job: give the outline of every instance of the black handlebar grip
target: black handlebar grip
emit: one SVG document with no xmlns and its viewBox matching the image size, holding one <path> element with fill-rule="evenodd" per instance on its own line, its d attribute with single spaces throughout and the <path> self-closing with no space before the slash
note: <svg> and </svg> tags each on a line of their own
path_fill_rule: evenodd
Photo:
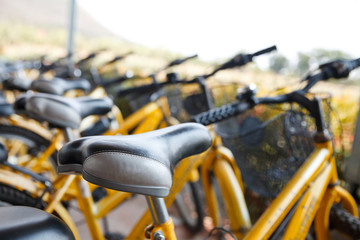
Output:
<svg viewBox="0 0 360 240">
<path fill-rule="evenodd" d="M 122 55 L 117 56 L 115 57 L 107 63 L 105 64 L 111 64 L 123 59 L 132 54 L 133 54 L 133 52 L 130 52 L 126 53 Z"/>
<path fill-rule="evenodd" d="M 77 64 L 80 65 L 85 63 L 90 60 L 94 59 L 97 55 L 97 53 L 95 52 L 88 55 L 88 56 L 78 61 Z"/>
<path fill-rule="evenodd" d="M 235 56 L 231 59 L 223 64 L 218 68 L 216 69 L 211 73 L 207 75 L 205 75 L 205 78 L 207 78 L 214 75 L 217 72 L 221 70 L 237 67 L 240 67 L 245 65 L 250 62 L 252 62 L 253 57 L 268 53 L 277 49 L 275 45 L 270 47 L 256 52 L 252 54 L 239 54 Z"/>
<path fill-rule="evenodd" d="M 348 60 L 346 60 L 339 59 L 323 64 L 320 65 L 319 68 L 324 75 L 324 76 L 323 80 L 327 80 L 331 78 L 339 79 L 342 78 L 347 78 L 351 71 L 360 66 L 360 59 Z"/>
<path fill-rule="evenodd" d="M 358 67 L 360 67 L 360 58 L 352 60 L 344 60 L 340 59 L 336 60 L 323 64 L 322 63 L 319 67 L 320 72 L 315 74 L 309 74 L 301 81 L 307 81 L 307 84 L 302 90 L 306 92 L 310 90 L 310 88 L 314 86 L 317 82 L 323 80 L 327 80 L 331 78 L 339 79 L 348 77 L 351 71 Z"/>
<path fill-rule="evenodd" d="M 231 117 L 235 116 L 245 111 L 249 108 L 249 104 L 245 102 L 234 102 L 236 103 L 232 103 L 216 108 L 210 110 L 197 115 L 192 118 L 192 121 L 198 123 L 205 125 L 207 125 L 219 122 L 230 118 Z"/>
<path fill-rule="evenodd" d="M 179 65 L 183 63 L 188 60 L 195 58 L 199 55 L 196 54 L 188 57 L 186 57 L 182 59 L 176 59 L 169 63 L 166 67 L 167 68 L 174 66 Z"/>
<path fill-rule="evenodd" d="M 349 61 L 348 61 L 344 64 L 346 69 L 350 72 L 351 71 L 359 67 L 360 67 L 360 58 L 356 59 L 353 60 Z"/>
<path fill-rule="evenodd" d="M 250 55 L 254 56 L 253 57 L 261 55 L 272 52 L 272 51 L 276 51 L 277 49 L 276 45 L 275 45 L 273 46 L 272 46 L 268 48 L 258 51 Z"/>
<path fill-rule="evenodd" d="M 194 55 L 187 57 L 184 59 L 189 60 L 195 58 L 199 57 L 198 56 L 198 54 L 194 54 Z"/>
</svg>

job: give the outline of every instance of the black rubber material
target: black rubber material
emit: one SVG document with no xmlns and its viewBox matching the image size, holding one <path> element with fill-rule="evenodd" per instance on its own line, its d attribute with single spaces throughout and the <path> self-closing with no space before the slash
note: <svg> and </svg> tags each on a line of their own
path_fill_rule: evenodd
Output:
<svg viewBox="0 0 360 240">
<path fill-rule="evenodd" d="M 330 226 L 347 235 L 353 239 L 360 239 L 360 219 L 355 217 L 348 212 L 340 205 L 336 205 L 331 208 L 330 215 Z"/>
<path fill-rule="evenodd" d="M 45 209 L 46 205 L 46 203 L 41 199 L 34 198 L 31 194 L 26 191 L 19 190 L 11 186 L 0 183 L 0 207 L 13 205 L 14 206 L 25 206 L 37 208 L 43 210 Z M 58 212 L 53 212 L 52 214 L 61 219 L 61 217 L 56 213 Z"/>
<path fill-rule="evenodd" d="M 180 214 L 184 224 L 188 230 L 189 230 L 193 233 L 199 232 L 203 227 L 203 221 L 205 214 L 203 209 L 203 205 L 201 201 L 200 192 L 202 191 L 198 183 L 199 182 L 188 182 L 183 188 L 177 195 L 174 203 L 176 207 Z M 190 204 L 195 208 L 193 209 L 189 209 L 188 203 L 185 202 L 190 200 Z M 196 212 L 196 214 L 193 213 Z"/>
<path fill-rule="evenodd" d="M 195 122 L 200 123 L 204 125 L 208 125 L 214 123 L 224 120 L 232 116 L 235 116 L 235 111 L 232 105 L 224 105 L 218 108 L 212 109 L 208 111 L 198 115 L 194 117 Z"/>
<path fill-rule="evenodd" d="M 6 125 L 0 124 L 0 137 L 2 137 L 6 139 L 15 139 L 26 140 L 25 145 L 27 141 L 32 142 L 31 146 L 26 146 L 31 147 L 29 154 L 34 155 L 46 150 L 46 148 L 50 145 L 50 141 L 49 141 L 36 133 L 33 132 L 27 129 L 12 125 Z M 55 171 L 56 170 L 57 162 L 57 151 L 55 151 L 51 156 L 49 159 L 54 167 Z"/>
<path fill-rule="evenodd" d="M 192 121 L 198 123 L 205 125 L 216 123 L 237 115 L 247 110 L 249 106 L 248 105 L 247 103 L 242 103 L 234 102 L 236 103 L 232 103 L 224 105 L 220 107 L 211 109 L 208 111 L 199 114 L 193 117 Z"/>
<path fill-rule="evenodd" d="M 38 199 L 33 198 L 30 194 L 24 191 L 21 191 L 10 186 L 2 184 L 0 184 L 0 202 L 2 202 L 2 205 L 6 205 L 3 203 L 6 203 L 10 205 L 18 205 L 25 206 L 34 207 L 42 209 L 44 208 L 44 205 L 42 201 L 38 201 Z"/>
</svg>

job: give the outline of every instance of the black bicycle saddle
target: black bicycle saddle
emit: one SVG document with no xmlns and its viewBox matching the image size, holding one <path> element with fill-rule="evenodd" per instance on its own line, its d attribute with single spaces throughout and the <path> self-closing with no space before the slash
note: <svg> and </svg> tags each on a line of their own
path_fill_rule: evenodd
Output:
<svg viewBox="0 0 360 240">
<path fill-rule="evenodd" d="M 86 180 L 95 184 L 105 187 L 117 190 L 159 197 L 163 197 L 167 196 L 172 185 L 172 172 L 177 163 L 181 160 L 189 156 L 203 152 L 210 147 L 212 140 L 207 128 L 202 125 L 195 123 L 185 123 L 142 134 L 122 136 L 102 136 L 84 137 L 68 143 L 60 150 L 58 157 L 58 173 L 70 173 L 72 172 L 81 173 Z"/>
<path fill-rule="evenodd" d="M 79 128 L 82 119 L 91 115 L 103 115 L 108 113 L 113 108 L 113 101 L 109 98 L 105 98 L 97 99 L 88 97 L 68 98 L 50 94 L 28 92 L 18 98 L 14 105 L 16 112 L 26 115 L 41 122 L 46 121 L 56 127 L 63 128 L 67 127 L 75 129 Z"/>
<path fill-rule="evenodd" d="M 30 89 L 36 91 L 46 93 L 53 94 L 61 96 L 66 92 L 70 90 L 74 90 L 76 89 L 85 91 L 89 91 L 91 88 L 91 86 L 88 80 L 84 79 L 75 79 L 67 80 L 60 78 L 56 77 L 50 80 L 42 79 L 34 80 L 31 84 Z"/>
<path fill-rule="evenodd" d="M 74 240 L 75 238 L 67 225 L 60 220 L 56 217 L 50 214 L 39 209 L 29 207 L 21 206 L 11 206 L 7 207 L 0 207 L 0 239 L 15 240 L 33 240 L 46 239 L 69 240 Z"/>
</svg>

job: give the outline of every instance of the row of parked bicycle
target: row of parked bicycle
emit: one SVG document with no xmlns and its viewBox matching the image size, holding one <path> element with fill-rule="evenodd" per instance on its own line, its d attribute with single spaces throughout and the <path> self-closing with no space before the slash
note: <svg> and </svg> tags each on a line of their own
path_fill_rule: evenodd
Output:
<svg viewBox="0 0 360 240">
<path fill-rule="evenodd" d="M 276 50 L 275 46 L 250 54 L 239 54 L 207 74 L 190 79 L 180 79 L 176 73 L 169 72 L 165 81 L 158 80 L 157 73 L 144 77 L 128 74 L 111 79 L 103 79 L 96 68 L 88 64 L 97 54 L 92 54 L 70 66 L 64 59 L 45 64 L 45 59 L 0 63 L 0 77 L 3 89 L 3 96 L 0 107 L 0 138 L 3 144 L 0 150 L 0 195 L 1 213 L 0 236 L 5 239 L 42 239 L 46 238 L 81 239 L 77 227 L 69 212 L 75 201 L 84 216 L 93 239 L 176 239 L 173 221 L 166 208 L 175 203 L 186 225 L 193 231 L 200 231 L 205 213 L 201 194 L 205 196 L 206 208 L 216 230 L 237 239 L 330 239 L 330 230 L 335 228 L 354 239 L 360 237 L 360 224 L 356 202 L 349 192 L 340 185 L 333 150 L 332 137 L 324 110 L 329 102 L 328 98 L 308 92 L 316 83 L 324 80 L 346 78 L 352 70 L 360 66 L 360 60 L 336 60 L 320 65 L 317 71 L 307 74 L 305 86 L 297 90 L 264 97 L 256 97 L 257 87 L 252 84 L 236 92 L 236 96 L 230 103 L 214 104 L 214 100 L 224 95 L 214 95 L 206 82 L 219 71 L 246 65 L 260 55 Z M 112 232 L 105 223 L 102 228 L 100 220 L 135 194 L 145 195 L 148 209 L 134 227 L 126 235 Z M 247 189 L 265 197 L 274 199 L 257 220 L 251 219 L 244 193 Z M 134 100 L 142 100 L 143 106 L 135 106 L 133 113 L 125 117 L 112 100 L 125 97 L 134 108 Z M 129 88 L 120 87 L 115 96 L 108 96 L 115 85 L 150 77 L 153 83 Z M 160 71 L 165 71 L 196 56 L 174 60 Z M 26 71 L 39 72 L 37 79 L 26 78 Z M 118 56 L 102 66 L 117 62 L 126 56 Z M 43 79 L 44 74 L 51 75 L 52 79 Z M 194 209 L 189 208 L 189 195 Z"/>
</svg>

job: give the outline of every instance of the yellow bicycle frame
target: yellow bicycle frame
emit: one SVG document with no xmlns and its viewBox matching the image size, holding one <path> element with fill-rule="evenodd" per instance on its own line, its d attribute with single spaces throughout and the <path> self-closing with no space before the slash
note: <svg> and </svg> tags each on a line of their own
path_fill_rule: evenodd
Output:
<svg viewBox="0 0 360 240">
<path fill-rule="evenodd" d="M 339 180 L 337 175 L 332 146 L 330 142 L 316 144 L 316 149 L 311 155 L 247 234 L 243 236 L 243 230 L 251 227 L 245 201 L 234 203 L 225 196 L 228 212 L 236 213 L 230 216 L 231 223 L 237 237 L 247 239 L 268 239 L 285 219 L 291 211 L 292 216 L 285 228 L 284 239 L 304 239 L 309 230 L 311 224 L 314 220 L 317 239 L 329 239 L 328 231 L 329 227 L 328 219 L 331 206 L 335 203 L 341 202 L 354 216 L 358 216 L 356 204 L 352 196 L 337 184 Z M 243 188 L 240 172 L 236 165 L 233 157 L 229 150 L 223 147 L 219 138 L 214 136 L 213 146 L 207 151 L 199 155 L 185 159 L 175 169 L 172 188 L 168 197 L 165 199 L 167 206 L 171 205 L 177 194 L 186 182 L 198 180 L 197 168 L 201 165 L 201 172 L 204 184 L 204 190 L 211 217 L 216 225 L 219 217 L 215 194 L 211 183 L 210 172 L 216 172 L 221 176 L 221 170 L 225 164 L 235 173 L 236 179 L 230 180 L 230 184 L 235 181 Z M 90 227 L 93 239 L 104 239 L 97 219 L 104 216 L 131 194 L 109 190 L 108 195 L 95 204 L 92 199 L 88 186 L 80 176 L 60 176 L 54 183 L 56 194 L 46 196 L 49 204 L 46 210 L 50 212 L 54 211 L 62 199 L 69 199 L 76 197 Z M 162 98 L 157 103 L 151 103 L 132 115 L 121 123 L 119 129 L 106 134 L 128 133 L 122 129 L 132 129 L 136 128 L 135 133 L 151 130 L 168 125 L 163 115 L 169 116 L 169 112 L 158 106 L 167 106 L 163 101 L 167 100 Z M 151 216 L 148 210 L 128 235 L 128 239 L 142 239 L 144 228 L 151 223 Z M 238 194 L 242 194 L 242 190 L 229 187 L 228 191 Z M 174 237 L 171 227 L 167 231 L 166 237 Z M 150 117 L 144 119 L 144 115 Z"/>
<path fill-rule="evenodd" d="M 59 205 L 61 200 L 68 200 L 76 198 L 88 224 L 91 230 L 91 234 L 94 239 L 103 239 L 103 234 L 99 225 L 98 220 L 106 215 L 117 206 L 132 194 L 128 193 L 108 190 L 108 195 L 95 204 L 89 194 L 83 194 L 87 192 L 82 179 L 78 176 L 59 176 L 54 182 L 54 188 L 57 189 L 56 193 L 45 197 L 48 203 L 46 211 L 52 212 L 57 205 Z M 200 155 L 183 160 L 177 167 L 174 173 L 173 184 L 170 194 L 166 199 L 167 206 L 172 204 L 176 196 L 181 190 L 186 182 L 191 181 L 193 182 L 199 180 L 198 167 L 203 164 L 202 173 L 208 181 L 204 181 L 205 186 L 205 190 L 207 201 L 213 203 L 212 205 L 215 210 L 211 210 L 213 219 L 218 218 L 217 212 L 216 197 L 209 179 L 210 173 L 216 166 L 215 162 L 224 162 L 230 166 L 236 173 L 236 178 L 231 181 L 241 182 L 241 176 L 231 152 L 227 149 L 221 146 L 220 138 L 213 134 L 214 143 L 210 150 Z M 150 103 L 123 121 L 118 129 L 114 131 L 110 131 L 106 134 L 114 134 L 121 133 L 126 134 L 128 130 L 135 128 L 134 133 L 153 130 L 160 127 L 164 127 L 170 124 L 164 117 L 169 117 L 170 113 L 167 108 L 162 106 L 167 106 L 166 98 L 161 98 L 156 102 Z M 142 238 L 143 234 L 144 228 L 151 223 L 151 214 L 147 211 L 128 236 L 129 239 Z M 250 228 L 250 222 L 248 214 L 240 215 L 241 220 L 235 228 Z M 241 205 L 242 213 L 247 213 L 246 205 L 244 201 L 235 205 Z M 240 188 L 241 197 L 242 192 Z M 231 221 L 236 223 L 237 221 Z"/>
<path fill-rule="evenodd" d="M 335 203 L 342 202 L 345 208 L 351 212 L 354 216 L 358 216 L 358 211 L 354 200 L 351 195 L 337 184 L 339 180 L 336 171 L 335 160 L 332 155 L 332 146 L 330 141 L 329 142 L 316 144 L 316 149 L 285 187 L 248 233 L 244 239 L 268 239 L 279 226 L 289 212 L 293 209 L 294 212 L 287 226 L 283 239 L 304 239 L 309 230 L 311 224 L 315 218 L 315 230 L 317 239 L 329 239 L 329 219 L 330 207 Z"/>
</svg>

